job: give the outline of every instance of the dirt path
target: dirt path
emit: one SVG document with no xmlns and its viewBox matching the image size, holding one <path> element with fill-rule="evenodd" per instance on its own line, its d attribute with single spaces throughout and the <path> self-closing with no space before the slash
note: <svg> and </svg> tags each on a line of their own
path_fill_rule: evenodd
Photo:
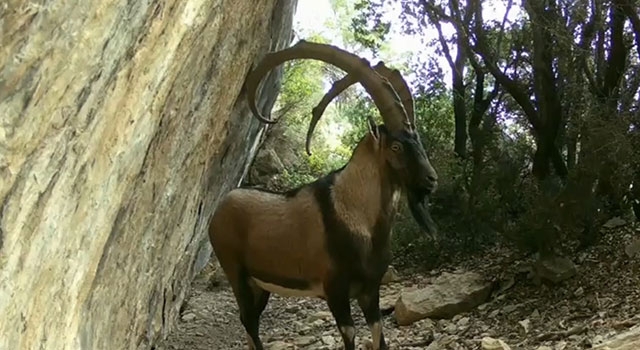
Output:
<svg viewBox="0 0 640 350">
<path fill-rule="evenodd" d="M 385 335 L 393 349 L 480 349 L 481 339 L 487 336 L 502 340 L 515 349 L 536 349 L 544 344 L 554 350 L 571 349 L 585 349 L 612 335 L 640 323 L 640 255 L 630 259 L 625 253 L 625 246 L 640 236 L 640 230 L 630 226 L 608 234 L 600 244 L 572 258 L 578 268 L 578 275 L 557 286 L 536 285 L 525 273 L 517 273 L 531 261 L 518 258 L 511 249 L 497 247 L 481 255 L 468 258 L 452 266 L 444 266 L 436 270 L 420 274 L 401 271 L 401 281 L 383 287 L 383 295 L 398 293 L 402 289 L 427 283 L 444 271 L 462 270 L 479 272 L 490 278 L 501 280 L 506 289 L 491 296 L 491 300 L 470 312 L 458 315 L 450 320 L 422 320 L 410 326 L 398 327 L 392 313 L 384 316 Z M 237 316 L 237 307 L 224 277 L 210 265 L 194 282 L 191 295 L 183 309 L 182 316 L 173 332 L 157 349 L 181 349 L 205 350 L 246 348 L 244 332 Z M 273 295 L 261 319 L 261 337 L 268 349 L 339 349 L 342 345 L 336 328 L 325 304 L 321 301 L 306 299 L 287 299 Z M 370 334 L 354 301 L 352 308 L 357 327 L 357 336 L 360 343 L 370 339 Z"/>
</svg>

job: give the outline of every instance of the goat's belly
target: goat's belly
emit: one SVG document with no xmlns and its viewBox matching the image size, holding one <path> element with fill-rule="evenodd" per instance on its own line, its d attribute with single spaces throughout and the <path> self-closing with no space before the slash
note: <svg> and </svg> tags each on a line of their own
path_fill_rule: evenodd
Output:
<svg viewBox="0 0 640 350">
<path fill-rule="evenodd" d="M 321 283 L 315 284 L 310 284 L 308 288 L 303 289 L 299 289 L 288 287 L 283 286 L 268 282 L 263 281 L 255 277 L 252 277 L 252 280 L 262 289 L 275 294 L 286 297 L 313 297 L 325 299 L 325 295 L 323 287 Z"/>
</svg>

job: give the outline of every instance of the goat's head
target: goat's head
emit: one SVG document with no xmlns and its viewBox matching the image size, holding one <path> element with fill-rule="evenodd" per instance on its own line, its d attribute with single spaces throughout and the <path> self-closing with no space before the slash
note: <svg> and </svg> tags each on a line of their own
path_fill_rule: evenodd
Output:
<svg viewBox="0 0 640 350">
<path fill-rule="evenodd" d="M 246 80 L 246 90 L 250 108 L 256 118 L 267 124 L 277 122 L 263 117 L 257 109 L 255 102 L 256 91 L 261 80 L 270 70 L 289 60 L 300 59 L 316 59 L 336 66 L 347 72 L 347 76 L 334 84 L 317 107 L 313 109 L 313 114 L 307 136 L 306 148 L 308 153 L 311 136 L 328 103 L 350 85 L 359 82 L 369 94 L 380 113 L 385 125 L 378 127 L 373 123 L 373 119 L 369 118 L 371 136 L 378 141 L 380 154 L 391 170 L 394 178 L 406 191 L 410 210 L 415 220 L 426 233 L 435 234 L 436 228 L 428 209 L 428 198 L 437 187 L 437 175 L 428 158 L 415 126 L 414 101 L 406 82 L 398 70 L 390 69 L 381 62 L 372 68 L 368 61 L 332 45 L 314 43 L 301 40 L 296 44 L 283 50 L 267 54 Z"/>
<path fill-rule="evenodd" d="M 417 132 L 403 130 L 394 133 L 381 126 L 378 130 L 381 156 L 388 165 L 394 178 L 404 187 L 411 213 L 418 224 L 427 233 L 434 235 L 437 229 L 428 209 L 428 197 L 437 189 L 437 174 L 430 162 Z"/>
</svg>

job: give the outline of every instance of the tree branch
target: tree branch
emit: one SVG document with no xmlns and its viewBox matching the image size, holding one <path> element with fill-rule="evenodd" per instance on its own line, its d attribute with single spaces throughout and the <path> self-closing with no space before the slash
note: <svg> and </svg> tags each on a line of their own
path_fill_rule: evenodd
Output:
<svg viewBox="0 0 640 350">
<path fill-rule="evenodd" d="M 435 16 L 440 17 L 436 14 L 427 11 L 430 20 L 432 21 L 438 32 L 438 37 L 446 59 L 452 69 L 454 69 L 455 65 L 449 50 L 448 44 L 443 34 L 441 26 L 439 19 L 435 18 Z"/>
<path fill-rule="evenodd" d="M 538 119 L 537 112 L 533 104 L 529 99 L 529 96 L 526 92 L 526 88 L 519 82 L 511 78 L 501 71 L 489 54 L 487 49 L 484 45 L 484 41 L 478 40 L 478 44 L 474 47 L 470 47 L 473 51 L 482 57 L 484 63 L 488 70 L 494 77 L 514 99 L 519 104 L 529 121 L 536 130 L 540 130 L 541 124 Z"/>
<path fill-rule="evenodd" d="M 467 59 L 467 52 L 462 41 L 462 35 L 458 33 L 456 39 L 456 45 L 457 49 L 455 62 L 452 57 L 447 43 L 442 32 L 440 21 L 444 16 L 444 10 L 436 6 L 430 2 L 425 2 L 425 8 L 427 15 L 433 23 L 437 30 L 439 38 L 443 51 L 452 71 L 453 103 L 455 127 L 454 152 L 461 158 L 466 158 L 466 149 L 467 137 L 466 122 L 467 116 L 465 100 L 466 94 L 464 83 L 464 76 L 465 66 Z M 457 0 L 450 1 L 450 9 L 453 15 L 451 17 L 456 18 L 455 22 L 461 21 L 459 5 Z M 469 9 L 464 17 L 470 21 L 470 11 Z"/>
<path fill-rule="evenodd" d="M 636 48 L 638 52 L 638 56 L 640 57 L 640 18 L 637 13 L 634 9 L 634 5 L 628 0 L 620 1 L 620 5 L 624 13 L 628 18 L 631 24 L 633 29 Z"/>
<path fill-rule="evenodd" d="M 603 85 L 601 91 L 601 96 L 602 101 L 611 107 L 615 107 L 619 96 L 620 88 L 620 82 L 624 72 L 627 55 L 627 49 L 624 43 L 624 29 L 625 15 L 622 10 L 625 0 L 614 0 L 609 12 L 611 27 L 611 33 L 609 53 L 606 65 L 606 70 L 604 76 Z"/>
</svg>

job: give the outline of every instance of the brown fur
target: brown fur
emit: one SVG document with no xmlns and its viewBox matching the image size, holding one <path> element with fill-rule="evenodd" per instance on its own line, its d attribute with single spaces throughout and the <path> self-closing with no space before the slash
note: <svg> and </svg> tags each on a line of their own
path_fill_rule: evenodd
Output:
<svg viewBox="0 0 640 350">
<path fill-rule="evenodd" d="M 248 189 L 235 189 L 226 196 L 212 220 L 209 233 L 212 244 L 223 269 L 230 269 L 232 264 L 240 264 L 246 267 L 249 273 L 265 273 L 284 278 L 291 278 L 313 282 L 319 282 L 323 280 L 329 265 L 323 238 L 323 226 L 318 208 L 309 190 L 303 189 L 295 197 L 285 198 L 277 194 Z"/>
</svg>

